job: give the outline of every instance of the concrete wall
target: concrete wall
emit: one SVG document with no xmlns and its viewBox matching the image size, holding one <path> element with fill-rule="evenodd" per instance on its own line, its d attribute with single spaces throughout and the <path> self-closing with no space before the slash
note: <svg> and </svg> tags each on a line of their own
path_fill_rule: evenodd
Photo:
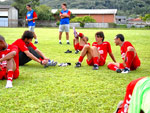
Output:
<svg viewBox="0 0 150 113">
<path fill-rule="evenodd" d="M 84 29 L 85 28 L 109 28 L 109 24 L 107 23 L 85 23 Z M 80 27 L 80 23 L 70 23 L 70 27 Z"/>
<path fill-rule="evenodd" d="M 11 27 L 18 27 L 18 10 L 13 7 L 11 7 L 8 11 L 8 26 Z"/>
</svg>

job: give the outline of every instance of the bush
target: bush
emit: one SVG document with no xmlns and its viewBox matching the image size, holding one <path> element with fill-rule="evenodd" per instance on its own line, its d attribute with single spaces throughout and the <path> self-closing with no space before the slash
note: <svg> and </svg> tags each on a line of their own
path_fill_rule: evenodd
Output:
<svg viewBox="0 0 150 113">
<path fill-rule="evenodd" d="M 58 27 L 60 23 L 60 21 L 57 21 L 56 24 Z"/>
<path fill-rule="evenodd" d="M 127 25 L 117 25 L 117 28 L 127 28 Z"/>
<path fill-rule="evenodd" d="M 109 28 L 116 28 L 117 26 L 117 24 L 113 23 L 109 23 Z"/>
</svg>

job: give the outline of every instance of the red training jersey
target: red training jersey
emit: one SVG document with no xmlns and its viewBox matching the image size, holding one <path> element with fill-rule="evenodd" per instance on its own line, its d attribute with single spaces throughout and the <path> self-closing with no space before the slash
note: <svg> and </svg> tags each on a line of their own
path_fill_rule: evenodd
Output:
<svg viewBox="0 0 150 113">
<path fill-rule="evenodd" d="M 15 57 L 14 55 L 14 60 L 16 64 L 16 70 L 19 70 L 19 58 L 18 51 L 18 47 L 14 45 L 8 45 L 7 49 L 0 51 L 0 58 L 6 57 L 5 56 L 9 53 L 15 51 L 16 53 Z M 7 62 L 5 61 L 1 62 L 0 61 L 0 65 L 2 65 L 2 67 L 6 67 L 7 66 Z"/>
<path fill-rule="evenodd" d="M 35 50 L 38 48 L 34 46 L 33 43 L 29 42 L 31 43 L 27 44 L 21 39 L 17 39 L 16 41 L 12 43 L 12 45 L 16 45 L 18 48 L 20 53 L 21 50 L 22 52 L 27 51 L 29 46 L 30 46 Z"/>
<path fill-rule="evenodd" d="M 98 45 L 97 42 L 93 42 L 92 46 L 93 46 L 97 47 L 100 54 L 100 56 L 104 58 L 105 61 L 107 57 L 107 53 L 112 53 L 111 46 L 109 42 L 103 42 L 102 44 Z"/>
</svg>

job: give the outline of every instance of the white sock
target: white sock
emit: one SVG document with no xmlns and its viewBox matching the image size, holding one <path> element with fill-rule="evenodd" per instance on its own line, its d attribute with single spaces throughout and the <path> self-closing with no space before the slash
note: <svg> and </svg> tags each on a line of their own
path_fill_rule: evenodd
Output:
<svg viewBox="0 0 150 113">
<path fill-rule="evenodd" d="M 69 42 L 69 40 L 65 40 L 68 42 Z"/>
<path fill-rule="evenodd" d="M 36 41 L 38 41 L 37 37 L 35 40 Z"/>
<path fill-rule="evenodd" d="M 61 40 L 58 41 L 61 42 Z"/>
</svg>

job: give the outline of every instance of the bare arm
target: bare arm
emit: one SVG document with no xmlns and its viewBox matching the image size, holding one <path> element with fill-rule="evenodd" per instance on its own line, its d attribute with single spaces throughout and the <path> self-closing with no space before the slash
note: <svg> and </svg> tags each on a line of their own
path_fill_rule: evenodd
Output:
<svg viewBox="0 0 150 113">
<path fill-rule="evenodd" d="M 113 53 L 109 53 L 109 55 L 114 62 L 116 63 L 115 57 L 114 57 Z"/>
<path fill-rule="evenodd" d="M 16 51 L 13 51 L 9 53 L 4 57 L 0 59 L 0 62 L 4 61 L 9 60 L 15 56 L 16 55 Z"/>
<path fill-rule="evenodd" d="M 66 14 L 60 14 L 60 18 L 66 18 L 66 17 L 70 18 L 70 15 Z"/>
<path fill-rule="evenodd" d="M 41 56 L 45 59 L 47 60 L 48 59 L 40 50 L 36 49 L 35 51 Z"/>
</svg>

